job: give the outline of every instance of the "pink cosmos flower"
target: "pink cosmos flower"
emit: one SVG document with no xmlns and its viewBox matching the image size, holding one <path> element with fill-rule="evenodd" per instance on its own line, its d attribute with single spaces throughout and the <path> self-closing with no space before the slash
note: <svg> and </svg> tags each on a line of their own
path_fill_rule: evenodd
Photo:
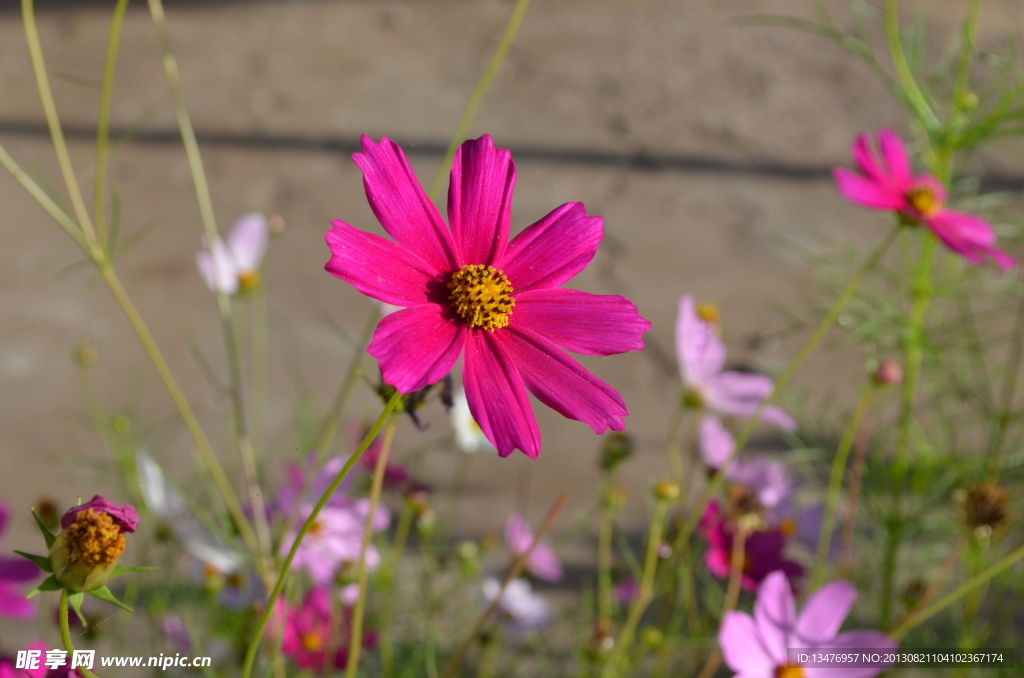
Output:
<svg viewBox="0 0 1024 678">
<path fill-rule="evenodd" d="M 800 649 L 809 652 L 841 652 L 859 648 L 877 650 L 883 653 L 897 648 L 897 642 L 879 631 L 854 631 L 838 633 L 857 596 L 856 587 L 844 581 L 830 582 L 808 598 L 801 612 L 797 615 L 792 592 L 784 572 L 773 572 L 765 578 L 758 591 L 753 617 L 743 612 L 729 612 L 724 619 L 718 637 L 726 665 L 743 678 L 873 678 L 887 669 L 888 663 L 850 665 L 841 667 L 801 666 L 790 661 L 795 658 L 786 649 Z"/>
<path fill-rule="evenodd" d="M 18 584 L 29 581 L 37 577 L 40 573 L 39 567 L 26 559 L 0 557 L 0 617 L 7 617 L 21 619 L 27 619 L 33 617 L 35 613 L 35 606 L 33 602 L 25 598 L 25 594 L 17 591 L 13 584 Z M 7 507 L 0 502 L 0 534 L 2 534 L 8 518 Z"/>
<path fill-rule="evenodd" d="M 834 175 L 840 193 L 850 201 L 872 209 L 894 211 L 914 223 L 924 223 L 950 250 L 979 265 L 989 255 L 1003 270 L 1015 266 L 1015 259 L 994 247 L 996 236 L 991 226 L 979 217 L 946 209 L 946 190 L 936 178 L 928 174 L 913 175 L 910 161 L 903 143 L 893 131 L 886 129 L 878 133 L 878 148 L 881 154 L 881 160 L 874 154 L 869 133 L 861 133 L 852 145 L 852 155 L 860 173 L 843 168 L 834 168 Z"/>
<path fill-rule="evenodd" d="M 762 402 L 771 395 L 774 387 L 772 380 L 763 375 L 731 371 L 723 372 L 727 350 L 718 336 L 714 323 L 700 316 L 692 296 L 683 296 L 680 301 L 676 330 L 676 348 L 687 401 L 716 414 L 746 418 L 752 417 Z M 786 430 L 795 430 L 796 422 L 781 408 L 770 406 L 762 413 L 762 420 Z"/>
<path fill-rule="evenodd" d="M 282 615 L 284 624 L 280 651 L 302 667 L 328 673 L 333 668 L 342 668 L 347 664 L 350 613 L 348 608 L 341 608 L 342 621 L 332 626 L 330 596 L 323 588 L 313 588 L 306 596 L 301 606 L 296 608 L 279 601 L 275 623 L 268 628 L 272 638 L 281 632 Z M 363 647 L 370 648 L 376 644 L 376 633 L 366 631 L 361 639 Z M 334 648 L 333 656 L 328 656 L 328 647 Z"/>
<path fill-rule="evenodd" d="M 781 571 L 792 580 L 803 575 L 804 569 L 799 563 L 787 559 L 783 553 L 790 531 L 786 525 L 749 533 L 744 543 L 744 558 L 741 585 L 744 590 L 752 592 L 772 572 Z M 716 501 L 710 501 L 699 524 L 699 531 L 710 547 L 704 557 L 705 566 L 714 575 L 725 580 L 730 575 L 735 529 L 729 522 Z"/>
<path fill-rule="evenodd" d="M 266 252 L 270 233 L 266 217 L 258 212 L 245 215 L 236 221 L 228 237 L 227 244 L 218 237 L 210 249 L 199 252 L 196 256 L 196 262 L 201 275 L 211 291 L 229 295 L 233 295 L 240 291 L 247 291 L 256 287 L 260 279 L 259 269 Z"/>
<path fill-rule="evenodd" d="M 127 504 L 120 507 L 99 495 L 95 495 L 90 501 L 78 506 L 72 507 L 63 514 L 60 523 L 62 529 L 66 530 L 74 523 L 78 513 L 87 509 L 91 509 L 97 513 L 106 513 L 119 528 L 121 533 L 127 532 L 134 533 L 138 526 L 140 521 L 137 511 L 133 506 Z"/>
<path fill-rule="evenodd" d="M 367 350 L 379 361 L 384 380 L 405 395 L 442 379 L 463 354 L 463 382 L 473 417 L 504 458 L 518 448 L 535 459 L 542 443 L 528 393 L 565 416 L 588 424 L 597 433 L 623 429 L 627 410 L 620 394 L 563 352 L 604 356 L 643 348 L 642 334 L 651 327 L 631 302 L 619 296 L 594 295 L 561 287 L 590 262 L 602 237 L 603 219 L 587 215 L 581 202 L 562 205 L 509 241 L 511 202 L 517 172 L 507 149 L 496 149 L 490 136 L 465 142 L 454 156 L 448 199 L 449 227 L 424 193 L 401 149 L 386 137 L 378 144 L 363 135 L 363 152 L 352 157 L 362 171 L 369 205 L 392 240 L 358 230 L 339 220 L 325 236 L 332 255 L 325 269 L 370 297 L 405 308 L 382 319 Z"/>
<path fill-rule="evenodd" d="M 528 572 L 539 579 L 550 582 L 560 582 L 563 576 L 563 570 L 560 562 L 552 549 L 544 543 L 538 543 L 531 553 L 526 562 L 526 568 Z M 533 542 L 534 536 L 526 522 L 520 515 L 513 513 L 508 516 L 505 534 L 505 541 L 511 551 L 517 556 L 527 551 Z"/>
<path fill-rule="evenodd" d="M 340 569 L 347 568 L 353 571 L 359 558 L 369 506 L 369 500 L 359 500 L 346 507 L 326 506 L 321 511 L 303 540 L 293 561 L 292 568 L 307 570 L 316 586 L 329 586 Z M 378 506 L 374 518 L 374 532 L 386 529 L 390 521 L 390 515 L 384 506 Z M 380 554 L 371 543 L 367 549 L 366 562 L 367 570 L 373 571 L 380 564 Z M 294 531 L 282 544 L 281 551 L 285 555 L 290 549 L 296 535 Z M 300 512 L 300 520 L 305 521 L 312 509 L 312 504 L 307 504 Z"/>
</svg>

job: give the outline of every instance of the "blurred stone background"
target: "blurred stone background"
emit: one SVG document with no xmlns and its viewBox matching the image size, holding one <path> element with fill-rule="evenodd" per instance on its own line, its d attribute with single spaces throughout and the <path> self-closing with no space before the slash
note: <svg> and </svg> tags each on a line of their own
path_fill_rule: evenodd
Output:
<svg viewBox="0 0 1024 678">
<path fill-rule="evenodd" d="M 858 132 L 888 126 L 906 132 L 900 108 L 860 61 L 819 37 L 784 28 L 740 26 L 735 19 L 770 12 L 812 17 L 812 3 L 776 0 L 535 0 L 471 131 L 512 150 L 519 172 L 513 215 L 514 233 L 565 201 L 581 201 L 606 220 L 606 238 L 594 263 L 570 285 L 592 292 L 626 294 L 654 324 L 645 352 L 581 361 L 623 393 L 632 413 L 627 422 L 639 451 L 623 476 L 631 492 L 628 524 L 642 524 L 648 480 L 665 469 L 665 426 L 679 391 L 672 340 L 678 297 L 688 293 L 720 305 L 731 363 L 772 371 L 788 361 L 796 343 L 765 340 L 784 327 L 778 306 L 801 301 L 812 277 L 804 256 L 850 242 L 866 248 L 884 235 L 887 219 L 846 204 L 834 190 L 829 168 L 849 162 L 849 144 Z M 265 270 L 270 312 L 270 389 L 262 467 L 269 486 L 278 482 L 283 461 L 297 457 L 290 425 L 299 400 L 310 393 L 326 408 L 353 353 L 334 327 L 357 336 L 372 309 L 369 300 L 322 270 L 329 254 L 322 237 L 332 218 L 381 232 L 365 201 L 360 174 L 350 158 L 360 134 L 387 135 L 403 146 L 424 185 L 430 182 L 471 92 L 492 54 L 514 6 L 510 0 L 166 0 L 170 34 L 192 119 L 199 135 L 222 233 L 245 211 L 281 214 L 289 228 L 273 242 Z M 63 506 L 100 491 L 119 492 L 107 455 L 89 426 L 71 353 L 81 342 L 94 342 L 102 356 L 93 373 L 108 410 L 129 409 L 157 459 L 185 479 L 193 445 L 109 292 L 92 278 L 70 240 L 5 173 L 0 179 L 0 498 L 14 513 L 2 547 L 38 550 L 27 508 L 47 496 Z M 214 300 L 195 270 L 201 228 L 188 168 L 174 123 L 155 34 L 144 1 L 128 9 L 115 88 L 112 125 L 121 132 L 144 120 L 142 131 L 112 158 L 109 178 L 121 196 L 124 233 L 156 225 L 117 267 L 213 439 L 222 440 L 227 403 L 207 381 L 188 347 L 193 340 L 220 375 L 226 372 Z M 501 531 L 509 509 L 526 504 L 535 523 L 562 489 L 571 492 L 561 528 L 595 505 L 599 437 L 537 405 L 545 446 L 539 459 L 476 457 L 458 529 L 465 532 Z M 91 195 L 94 129 L 113 2 L 39 0 L 37 12 L 46 59 L 82 186 Z M 16 1 L 0 1 L 0 142 L 25 167 L 59 188 L 60 178 L 45 127 Z M 816 357 L 801 373 L 812 395 L 849 394 L 861 364 L 849 355 Z M 978 46 L 994 51 L 1020 32 L 1022 18 L 1017 0 L 989 0 L 982 13 Z M 937 51 L 956 31 L 967 1 L 921 1 Z M 448 420 L 435 404 L 425 414 L 429 432 L 400 429 L 397 453 L 449 434 Z M 1012 155 L 979 157 L 978 166 L 991 180 L 1020 189 L 1021 175 Z M 442 491 L 449 486 L 456 454 L 446 449 L 431 455 L 424 473 Z M 363 387 L 353 401 L 352 415 L 373 417 L 380 409 Z M 852 24 L 842 3 L 829 4 L 840 27 Z"/>
</svg>

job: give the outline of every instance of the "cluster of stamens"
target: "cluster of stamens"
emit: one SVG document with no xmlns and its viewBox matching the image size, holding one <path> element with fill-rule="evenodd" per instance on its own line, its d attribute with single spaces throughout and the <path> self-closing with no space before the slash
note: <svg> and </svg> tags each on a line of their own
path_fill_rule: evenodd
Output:
<svg viewBox="0 0 1024 678">
<path fill-rule="evenodd" d="M 804 678 L 805 673 L 801 667 L 794 665 L 787 665 L 778 667 L 775 671 L 775 678 Z"/>
<path fill-rule="evenodd" d="M 126 542 L 120 528 L 107 513 L 86 509 L 78 513 L 74 521 L 67 529 L 66 541 L 73 559 L 82 561 L 90 565 L 99 566 L 116 562 L 125 550 Z"/>
<path fill-rule="evenodd" d="M 915 211 L 924 216 L 930 216 L 941 209 L 941 204 L 935 192 L 931 187 L 924 185 L 919 185 L 909 189 L 906 193 L 906 198 Z"/>
<path fill-rule="evenodd" d="M 453 273 L 447 287 L 449 291 L 449 300 L 457 314 L 472 328 L 479 328 L 491 331 L 508 326 L 509 320 L 515 301 L 511 296 L 513 289 L 504 273 L 491 266 L 475 264 L 464 266 Z"/>
</svg>

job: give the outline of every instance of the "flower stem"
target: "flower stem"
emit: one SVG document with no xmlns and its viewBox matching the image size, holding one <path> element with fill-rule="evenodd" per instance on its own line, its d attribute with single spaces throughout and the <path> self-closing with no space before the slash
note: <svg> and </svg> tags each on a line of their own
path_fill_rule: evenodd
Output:
<svg viewBox="0 0 1024 678">
<path fill-rule="evenodd" d="M 677 536 L 677 545 L 680 545 L 690 537 L 710 499 L 724 484 L 729 466 L 737 459 L 756 428 L 766 408 L 775 403 L 779 394 L 789 382 L 834 324 L 840 314 L 853 297 L 870 272 L 875 268 L 896 238 L 901 229 L 897 223 L 865 261 L 840 294 L 838 298 L 814 331 L 780 375 L 770 396 L 762 402 L 752 417 L 746 421 L 736 439 L 734 455 L 727 461 L 706 487 L 696 506 Z"/>
<path fill-rule="evenodd" d="M 398 563 L 404 551 L 414 515 L 410 502 L 405 502 L 398 523 L 391 549 L 386 562 L 383 567 L 382 582 L 388 597 L 388 604 L 384 606 L 381 615 L 380 642 L 381 671 L 383 678 L 391 678 L 393 670 L 393 639 L 390 627 L 390 607 L 393 602 L 393 582 Z"/>
<path fill-rule="evenodd" d="M 106 186 L 110 116 L 113 85 L 122 28 L 129 0 L 118 0 L 112 21 L 101 91 L 97 128 L 96 159 L 94 182 L 94 200 L 93 213 L 99 246 L 109 254 L 111 250 L 110 245 L 107 241 L 107 229 L 105 209 L 106 205 Z"/>
<path fill-rule="evenodd" d="M 630 607 L 627 617 L 613 651 L 601 673 L 602 678 L 613 678 L 619 674 L 619 666 L 626 652 L 630 649 L 636 630 L 641 618 L 654 596 L 654 582 L 658 557 L 666 516 L 670 502 L 659 497 L 656 504 L 651 526 L 639 592 Z"/>
<path fill-rule="evenodd" d="M 730 564 L 730 575 L 721 616 L 723 621 L 728 613 L 734 610 L 738 601 L 742 579 L 747 531 L 740 525 L 733 537 L 732 550 Z M 698 678 L 711 678 L 716 672 L 722 661 L 722 652 L 720 646 L 716 645 L 701 672 Z"/>
<path fill-rule="evenodd" d="M 822 585 L 829 546 L 831 542 L 836 511 L 842 487 L 842 482 L 848 459 L 862 422 L 870 410 L 877 387 L 871 382 L 864 390 L 839 443 L 833 462 L 823 518 L 816 554 L 809 586 L 809 590 L 817 590 Z"/>
<path fill-rule="evenodd" d="M 858 434 L 847 497 L 846 516 L 842 537 L 838 571 L 841 578 L 846 578 L 851 562 L 859 495 L 869 440 L 869 432 L 870 410 L 869 410 Z"/>
<path fill-rule="evenodd" d="M 530 547 L 516 557 L 501 583 L 500 588 L 495 598 L 484 611 L 478 615 L 469 633 L 459 647 L 447 666 L 442 678 L 454 678 L 470 647 L 492 615 L 498 608 L 508 584 L 520 574 L 533 550 L 539 544 L 558 514 L 564 506 L 568 499 L 568 493 L 563 492 L 556 500 L 535 533 Z"/>
<path fill-rule="evenodd" d="M 397 421 L 392 415 L 386 426 L 380 451 L 375 465 L 370 498 L 370 505 L 363 534 L 357 570 L 359 594 L 354 607 L 345 678 L 354 678 L 359 662 L 362 644 L 362 630 L 367 592 L 367 574 L 366 559 L 374 529 L 374 521 L 382 490 L 388 457 L 393 440 Z"/>
<path fill-rule="evenodd" d="M 986 584 L 992 579 L 1014 565 L 1024 557 L 1024 545 L 1022 545 L 993 565 L 979 573 L 957 588 L 931 605 L 903 619 L 888 635 L 898 641 L 910 630 L 933 616 L 972 591 Z"/>
<path fill-rule="evenodd" d="M 999 410 L 993 428 L 988 448 L 988 464 L 992 473 L 998 475 L 1001 457 L 1006 431 L 1013 415 L 1013 402 L 1015 398 L 1024 351 L 1024 296 L 1018 300 L 1009 352 L 1010 362 L 1006 369 L 1006 375 L 1002 383 L 999 405 Z"/>
<path fill-rule="evenodd" d="M 963 552 L 968 542 L 968 535 L 962 535 L 951 549 L 934 581 L 925 591 L 918 602 L 901 619 L 896 622 L 895 626 L 899 627 L 904 621 L 918 612 L 928 603 L 941 588 L 947 579 L 960 556 Z"/>
<path fill-rule="evenodd" d="M 60 633 L 64 649 L 73 657 L 75 650 L 70 633 L 69 614 L 69 602 L 67 590 L 62 588 L 60 593 L 59 610 L 59 619 Z M 84 678 L 97 678 L 96 674 L 84 667 L 75 667 Z"/>
<path fill-rule="evenodd" d="M 940 126 L 940 122 L 931 109 L 923 93 L 915 80 L 903 49 L 899 28 L 898 11 L 898 0 L 887 0 L 885 11 L 885 22 L 886 36 L 891 58 L 904 94 L 908 103 L 923 125 L 930 130 L 936 129 Z"/>
<path fill-rule="evenodd" d="M 400 393 L 395 391 L 383 411 L 355 451 L 325 490 L 298 532 L 287 555 L 282 564 L 280 573 L 267 601 L 256 628 L 250 640 L 240 678 L 251 678 L 255 663 L 256 654 L 264 631 L 289 574 L 291 565 L 304 538 L 328 501 L 356 463 L 378 434 L 402 397 Z"/>
<path fill-rule="evenodd" d="M 598 539 L 598 623 L 600 627 L 611 630 L 612 616 L 612 578 L 611 574 L 612 564 L 612 542 L 614 527 L 614 511 L 609 496 L 611 489 L 610 481 L 606 473 L 602 484 Z"/>
<path fill-rule="evenodd" d="M 439 198 L 438 194 L 446 173 L 450 168 L 456 150 L 468 133 L 492 81 L 496 75 L 515 39 L 531 0 L 517 0 L 515 8 L 492 58 L 477 84 L 469 99 L 444 157 L 429 187 L 428 194 L 435 203 Z"/>
</svg>

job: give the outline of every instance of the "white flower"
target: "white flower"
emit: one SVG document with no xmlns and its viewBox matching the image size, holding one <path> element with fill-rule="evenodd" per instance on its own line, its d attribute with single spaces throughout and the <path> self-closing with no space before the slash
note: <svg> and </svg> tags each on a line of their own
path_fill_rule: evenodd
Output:
<svg viewBox="0 0 1024 678">
<path fill-rule="evenodd" d="M 548 603 L 543 597 L 533 592 L 531 586 L 525 579 L 517 578 L 508 583 L 498 607 L 499 615 L 516 628 L 523 631 L 541 628 L 551 622 L 552 615 Z M 482 587 L 484 599 L 488 605 L 498 598 L 501 587 L 500 581 L 491 577 L 484 579 Z"/>
<path fill-rule="evenodd" d="M 482 450 L 495 450 L 494 446 L 489 441 L 473 417 L 464 391 L 460 390 L 454 394 L 451 415 L 452 424 L 455 434 L 455 441 L 460 450 L 467 453 L 472 453 Z"/>
<path fill-rule="evenodd" d="M 243 216 L 234 223 L 226 244 L 218 237 L 209 249 L 199 252 L 196 256 L 196 263 L 203 278 L 211 291 L 231 295 L 254 288 L 259 282 L 259 269 L 265 254 L 269 238 L 269 227 L 264 215 L 257 213 L 251 213 Z"/>
</svg>

